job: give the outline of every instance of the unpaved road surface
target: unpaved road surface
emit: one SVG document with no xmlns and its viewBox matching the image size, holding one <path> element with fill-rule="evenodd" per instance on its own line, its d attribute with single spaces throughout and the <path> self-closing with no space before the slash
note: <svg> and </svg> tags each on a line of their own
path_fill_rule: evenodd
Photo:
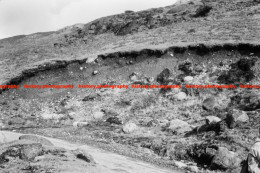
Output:
<svg viewBox="0 0 260 173">
<path fill-rule="evenodd" d="M 166 169 L 160 168 L 144 162 L 132 159 L 128 157 L 113 153 L 97 148 L 90 146 L 87 145 L 73 144 L 62 140 L 45 137 L 43 137 L 51 141 L 55 146 L 65 148 L 63 149 L 73 150 L 79 148 L 85 150 L 90 154 L 92 155 L 94 159 L 97 163 L 99 167 L 97 171 L 97 172 L 101 172 L 132 173 L 182 173 L 179 171 L 168 170 Z M 0 131 L 0 142 L 10 142 L 16 140 L 18 140 L 21 135 L 23 135 L 23 134 L 12 132 L 4 131 Z"/>
</svg>

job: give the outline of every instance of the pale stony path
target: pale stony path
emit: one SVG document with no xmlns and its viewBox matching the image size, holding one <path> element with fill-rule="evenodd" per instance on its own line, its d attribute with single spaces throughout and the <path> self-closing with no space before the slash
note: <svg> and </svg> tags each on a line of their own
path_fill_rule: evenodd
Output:
<svg viewBox="0 0 260 173">
<path fill-rule="evenodd" d="M 85 150 L 90 154 L 92 155 L 94 159 L 98 164 L 98 169 L 94 172 L 101 173 L 153 173 L 182 173 L 179 171 L 169 170 L 161 168 L 154 166 L 151 164 L 140 161 L 124 156 L 107 151 L 94 147 L 86 145 L 73 144 L 62 140 L 52 138 L 44 137 L 45 138 L 51 141 L 55 146 L 64 148 L 70 150 L 80 148 Z M 23 135 L 22 134 L 13 132 L 4 131 L 0 131 L 0 143 L 3 142 L 8 142 L 19 139 L 19 136 Z"/>
</svg>

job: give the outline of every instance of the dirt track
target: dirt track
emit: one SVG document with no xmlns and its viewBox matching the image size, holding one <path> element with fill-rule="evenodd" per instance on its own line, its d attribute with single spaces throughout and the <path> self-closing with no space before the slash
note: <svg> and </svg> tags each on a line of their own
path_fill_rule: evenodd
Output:
<svg viewBox="0 0 260 173">
<path fill-rule="evenodd" d="M 88 153 L 92 155 L 94 159 L 98 164 L 98 168 L 97 173 L 100 172 L 107 172 L 138 173 L 182 173 L 179 171 L 175 171 L 159 168 L 144 162 L 139 161 L 123 156 L 117 154 L 102 150 L 101 149 L 85 145 L 75 144 L 74 144 L 64 141 L 56 139 L 50 138 L 44 137 L 49 140 L 56 146 L 64 148 L 70 150 L 76 149 L 78 148 L 86 150 Z M 18 140 L 19 138 L 22 134 L 13 132 L 4 131 L 0 131 L 0 138 L 5 139 L 2 141 L 7 142 L 9 142 L 14 140 Z"/>
</svg>

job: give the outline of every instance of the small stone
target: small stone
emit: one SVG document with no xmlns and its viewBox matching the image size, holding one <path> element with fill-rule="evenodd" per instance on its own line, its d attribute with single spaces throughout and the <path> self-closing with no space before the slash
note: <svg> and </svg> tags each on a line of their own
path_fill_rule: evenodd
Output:
<svg viewBox="0 0 260 173">
<path fill-rule="evenodd" d="M 177 93 L 179 94 L 174 95 L 174 98 L 177 100 L 181 101 L 186 99 L 187 97 L 186 93 L 182 92 Z"/>
<path fill-rule="evenodd" d="M 131 122 L 126 123 L 123 127 L 123 131 L 126 133 L 132 133 L 138 129 L 138 127 L 135 123 Z"/>
<path fill-rule="evenodd" d="M 81 67 L 80 66 L 80 70 L 83 70 L 85 68 Z"/>
<path fill-rule="evenodd" d="M 187 76 L 185 77 L 184 78 L 184 82 L 189 83 L 193 81 L 193 77 L 191 76 Z"/>
<path fill-rule="evenodd" d="M 173 57 L 174 56 L 171 52 L 170 56 Z"/>
<path fill-rule="evenodd" d="M 94 75 L 97 75 L 98 73 L 98 71 L 96 70 L 95 71 L 94 70 L 92 74 Z"/>
<path fill-rule="evenodd" d="M 172 131 L 177 133 L 178 134 L 182 134 L 188 132 L 192 130 L 191 126 L 186 122 L 178 119 L 173 119 L 175 120 L 171 120 L 170 123 L 169 129 L 173 130 Z"/>
<path fill-rule="evenodd" d="M 93 115 L 93 117 L 95 120 L 99 120 L 103 119 L 104 115 L 104 112 L 98 111 L 97 113 L 96 111 Z"/>
</svg>

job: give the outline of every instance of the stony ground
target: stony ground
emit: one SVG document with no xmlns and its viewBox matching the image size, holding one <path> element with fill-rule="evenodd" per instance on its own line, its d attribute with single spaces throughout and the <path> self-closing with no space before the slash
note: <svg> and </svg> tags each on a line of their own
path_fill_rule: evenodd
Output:
<svg viewBox="0 0 260 173">
<path fill-rule="evenodd" d="M 15 130 L 26 133 L 34 133 L 57 138 L 62 138 L 70 141 L 94 145 L 122 154 L 148 161 L 152 163 L 169 167 L 178 167 L 191 172 L 239 172 L 249 149 L 258 133 L 259 123 L 259 89 L 240 89 L 240 84 L 259 85 L 259 54 L 258 41 L 259 37 L 258 20 L 258 3 L 250 0 L 243 1 L 235 0 L 229 2 L 208 0 L 205 6 L 198 0 L 192 3 L 177 5 L 135 13 L 129 11 L 123 14 L 100 19 L 88 24 L 66 28 L 57 32 L 45 33 L 40 33 L 28 36 L 19 36 L 0 41 L 1 79 L 0 84 L 11 83 L 21 85 L 19 90 L 13 89 L 5 91 L 0 95 L 0 128 L 7 130 Z M 129 85 L 129 89 L 94 89 L 78 88 L 78 84 L 87 85 L 111 84 Z M 236 85 L 236 89 L 187 89 L 185 84 L 214 85 L 224 84 L 229 85 Z M 29 84 L 42 85 L 75 85 L 73 89 L 26 89 L 22 87 Z M 143 89 L 131 88 L 131 84 L 152 85 L 179 85 L 182 89 Z"/>
</svg>

